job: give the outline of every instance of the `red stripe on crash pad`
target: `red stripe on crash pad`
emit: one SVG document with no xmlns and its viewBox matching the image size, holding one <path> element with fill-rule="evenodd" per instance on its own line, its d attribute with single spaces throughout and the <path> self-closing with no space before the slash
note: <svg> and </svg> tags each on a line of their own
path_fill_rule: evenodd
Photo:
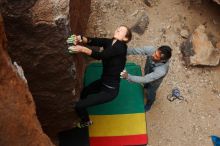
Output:
<svg viewBox="0 0 220 146">
<path fill-rule="evenodd" d="M 136 135 L 124 136 L 120 136 L 104 137 L 90 137 L 90 146 L 120 146 L 131 145 L 129 146 L 134 145 L 140 145 L 147 144 L 148 142 L 148 138 L 146 134 L 142 134 L 140 135 Z"/>
</svg>

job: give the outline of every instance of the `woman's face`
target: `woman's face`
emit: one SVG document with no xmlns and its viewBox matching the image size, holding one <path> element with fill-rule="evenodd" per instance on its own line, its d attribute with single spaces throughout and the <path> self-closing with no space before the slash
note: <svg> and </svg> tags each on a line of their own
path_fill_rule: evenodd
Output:
<svg viewBox="0 0 220 146">
<path fill-rule="evenodd" d="M 127 33 L 127 31 L 128 31 L 126 27 L 122 26 L 118 27 L 115 31 L 114 36 L 115 39 L 122 41 L 126 41 L 129 40 L 125 37 Z"/>
</svg>

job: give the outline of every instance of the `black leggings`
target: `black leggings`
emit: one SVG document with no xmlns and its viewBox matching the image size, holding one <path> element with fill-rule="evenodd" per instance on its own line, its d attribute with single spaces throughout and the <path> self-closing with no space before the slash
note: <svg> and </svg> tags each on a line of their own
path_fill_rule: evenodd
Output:
<svg viewBox="0 0 220 146">
<path fill-rule="evenodd" d="M 78 115 L 81 119 L 83 121 L 89 121 L 89 116 L 86 108 L 92 106 L 100 104 L 111 101 L 112 100 L 118 95 L 118 87 L 116 88 L 110 88 L 102 84 L 101 80 L 96 80 L 83 89 L 81 93 L 80 99 L 76 104 L 75 109 Z"/>
</svg>

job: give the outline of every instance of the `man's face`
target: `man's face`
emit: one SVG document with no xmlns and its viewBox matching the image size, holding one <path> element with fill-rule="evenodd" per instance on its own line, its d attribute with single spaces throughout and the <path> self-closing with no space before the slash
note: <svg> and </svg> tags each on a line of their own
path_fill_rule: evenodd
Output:
<svg viewBox="0 0 220 146">
<path fill-rule="evenodd" d="M 161 53 L 158 49 L 153 53 L 152 58 L 152 60 L 156 62 L 162 61 L 161 60 L 161 58 L 163 54 L 161 54 Z"/>
</svg>

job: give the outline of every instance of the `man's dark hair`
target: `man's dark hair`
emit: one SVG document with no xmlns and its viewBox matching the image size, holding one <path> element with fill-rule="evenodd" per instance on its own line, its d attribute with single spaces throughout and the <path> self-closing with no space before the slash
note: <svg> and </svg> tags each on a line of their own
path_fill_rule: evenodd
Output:
<svg viewBox="0 0 220 146">
<path fill-rule="evenodd" d="M 127 39 L 126 43 L 130 42 L 130 41 L 132 38 L 132 33 L 130 28 L 125 25 L 120 25 L 122 26 L 126 28 L 127 28 L 127 32 L 125 36 L 128 40 Z"/>
<path fill-rule="evenodd" d="M 171 58 L 172 54 L 172 49 L 168 46 L 161 46 L 157 49 L 161 52 L 161 60 L 167 60 Z"/>
</svg>

